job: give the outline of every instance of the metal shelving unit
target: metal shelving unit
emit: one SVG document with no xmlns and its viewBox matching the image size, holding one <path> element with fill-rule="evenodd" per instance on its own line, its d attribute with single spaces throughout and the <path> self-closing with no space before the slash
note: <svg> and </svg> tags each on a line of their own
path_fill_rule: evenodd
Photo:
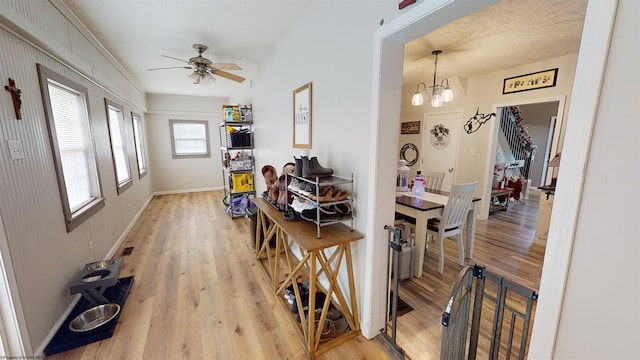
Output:
<svg viewBox="0 0 640 360">
<path fill-rule="evenodd" d="M 316 224 L 317 234 L 317 238 L 321 238 L 321 227 L 339 223 L 350 222 L 350 230 L 353 230 L 353 214 L 354 210 L 353 205 L 353 173 L 350 178 L 346 178 L 337 176 L 323 177 L 314 177 L 308 178 L 296 176 L 290 173 L 285 176 L 294 178 L 305 183 L 309 183 L 313 185 L 315 189 L 315 199 L 301 191 L 287 186 L 287 198 L 290 192 L 316 204 L 316 218 L 313 222 Z M 350 213 L 348 217 L 344 217 L 338 220 L 326 221 L 321 221 L 321 212 L 320 208 L 343 203 L 348 203 L 351 209 Z M 319 200 L 320 196 L 320 188 L 328 186 L 338 186 L 341 185 L 349 185 L 349 194 L 345 199 L 337 201 L 332 201 L 324 202 Z M 288 177 L 286 183 L 290 183 Z"/>
<path fill-rule="evenodd" d="M 219 123 L 220 147 L 224 192 L 227 208 L 227 212 L 233 218 L 245 217 L 245 209 L 250 197 L 255 196 L 255 188 L 254 184 L 255 170 L 253 126 L 253 114 L 251 106 L 235 105 L 223 105 L 223 122 Z"/>
</svg>

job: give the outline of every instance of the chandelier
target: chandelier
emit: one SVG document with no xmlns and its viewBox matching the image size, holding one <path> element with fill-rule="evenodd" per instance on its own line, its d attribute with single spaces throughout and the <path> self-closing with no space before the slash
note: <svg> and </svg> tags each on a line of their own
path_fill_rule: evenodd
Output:
<svg viewBox="0 0 640 360">
<path fill-rule="evenodd" d="M 433 81 L 433 86 L 427 86 L 422 82 L 419 83 L 417 89 L 412 98 L 412 106 L 419 106 L 423 104 L 425 97 L 430 100 L 432 107 L 441 107 L 444 102 L 451 102 L 453 99 L 453 91 L 449 85 L 448 79 L 444 78 L 438 86 L 436 83 L 436 78 L 438 55 L 442 53 L 442 50 L 434 50 L 432 53 L 435 57 Z"/>
</svg>

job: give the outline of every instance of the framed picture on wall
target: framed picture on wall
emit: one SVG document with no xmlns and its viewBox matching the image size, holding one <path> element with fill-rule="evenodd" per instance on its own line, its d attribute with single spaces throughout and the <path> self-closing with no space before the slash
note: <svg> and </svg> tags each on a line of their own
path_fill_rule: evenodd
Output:
<svg viewBox="0 0 640 360">
<path fill-rule="evenodd" d="M 402 122 L 401 125 L 401 134 L 420 134 L 421 121 L 412 121 L 410 122 Z"/>
<path fill-rule="evenodd" d="M 312 83 L 310 82 L 293 91 L 293 148 L 311 149 L 312 129 Z"/>
<path fill-rule="evenodd" d="M 503 94 L 519 92 L 556 86 L 558 68 L 527 74 L 505 79 L 503 85 Z"/>
</svg>

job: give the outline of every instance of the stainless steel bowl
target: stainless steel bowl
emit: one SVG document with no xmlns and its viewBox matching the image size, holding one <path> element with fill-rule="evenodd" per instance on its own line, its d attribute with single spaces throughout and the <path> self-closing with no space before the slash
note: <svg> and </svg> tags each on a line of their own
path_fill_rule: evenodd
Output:
<svg viewBox="0 0 640 360">
<path fill-rule="evenodd" d="M 93 282 L 101 279 L 105 276 L 109 275 L 109 271 L 103 270 L 99 271 L 95 271 L 85 276 L 81 279 L 84 282 Z"/>
<path fill-rule="evenodd" d="M 113 265 L 115 262 L 115 260 L 100 260 L 102 261 L 95 262 L 90 264 L 87 268 L 88 271 L 93 271 L 106 269 Z"/>
<path fill-rule="evenodd" d="M 108 303 L 91 308 L 83 312 L 70 322 L 69 329 L 74 332 L 86 332 L 97 328 L 107 323 L 117 316 L 120 311 L 120 305 L 113 303 Z"/>
</svg>

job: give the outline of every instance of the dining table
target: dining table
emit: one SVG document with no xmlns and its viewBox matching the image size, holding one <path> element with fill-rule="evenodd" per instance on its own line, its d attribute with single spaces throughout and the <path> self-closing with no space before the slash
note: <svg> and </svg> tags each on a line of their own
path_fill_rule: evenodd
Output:
<svg viewBox="0 0 640 360">
<path fill-rule="evenodd" d="M 429 219 L 437 218 L 441 216 L 448 201 L 450 193 L 443 191 L 425 189 L 424 193 L 419 195 L 415 194 L 410 191 L 405 192 L 397 191 L 396 193 L 395 212 L 411 218 L 415 219 L 415 247 L 413 252 L 414 276 L 418 278 L 422 277 L 427 230 L 427 224 Z M 472 258 L 476 227 L 476 213 L 480 198 L 474 197 L 467 215 L 466 224 L 465 258 Z"/>
</svg>

